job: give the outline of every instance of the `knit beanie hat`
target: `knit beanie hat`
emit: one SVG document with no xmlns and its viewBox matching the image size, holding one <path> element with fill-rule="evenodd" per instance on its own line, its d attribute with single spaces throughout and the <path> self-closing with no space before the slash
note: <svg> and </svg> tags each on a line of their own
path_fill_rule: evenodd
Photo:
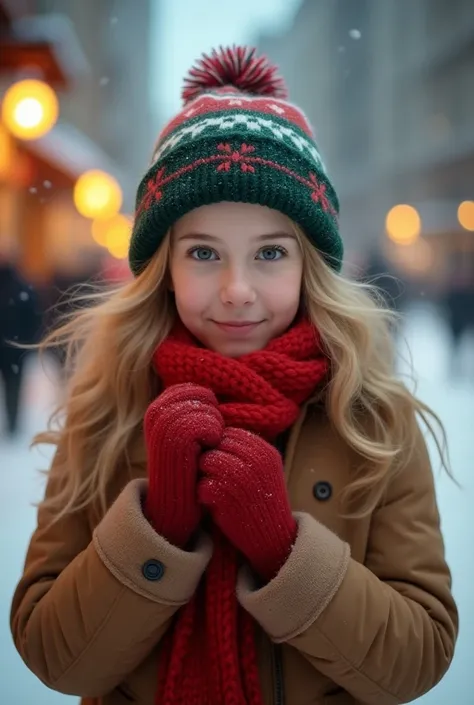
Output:
<svg viewBox="0 0 474 705">
<path fill-rule="evenodd" d="M 156 252 L 172 224 L 188 212 L 203 205 L 226 201 L 260 204 L 282 212 L 299 225 L 330 266 L 338 272 L 342 266 L 343 246 L 338 227 L 339 201 L 328 176 L 308 120 L 300 109 L 286 100 L 286 87 L 276 68 L 264 57 L 257 57 L 254 48 L 233 47 L 214 50 L 210 56 L 204 54 L 186 76 L 182 96 L 184 107 L 164 128 L 158 138 L 149 168 L 138 188 L 135 219 L 129 250 L 129 261 L 132 272 L 137 276 Z"/>
</svg>

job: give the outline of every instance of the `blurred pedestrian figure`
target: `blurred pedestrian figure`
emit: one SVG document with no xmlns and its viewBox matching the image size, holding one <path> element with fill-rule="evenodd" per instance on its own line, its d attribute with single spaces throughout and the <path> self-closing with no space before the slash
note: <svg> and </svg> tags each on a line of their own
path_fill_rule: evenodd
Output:
<svg viewBox="0 0 474 705">
<path fill-rule="evenodd" d="M 452 346 L 452 374 L 457 377 L 460 371 L 458 355 L 460 346 L 465 333 L 470 329 L 474 328 L 474 253 L 457 250 L 451 254 L 449 265 L 448 282 L 444 298 L 444 305 Z"/>
<path fill-rule="evenodd" d="M 59 271 L 55 272 L 48 286 L 43 293 L 42 337 L 47 335 L 60 326 L 64 319 L 70 316 L 74 310 L 87 305 L 87 299 L 81 298 L 91 293 L 92 289 L 100 278 L 100 274 L 95 267 L 85 267 L 72 273 Z M 59 344 L 50 347 L 49 352 L 57 366 L 57 372 L 62 379 L 65 373 L 64 366 L 66 358 L 66 348 Z"/>
<path fill-rule="evenodd" d="M 24 363 L 26 351 L 17 345 L 33 344 L 37 340 L 40 324 L 36 293 L 30 285 L 24 281 L 13 265 L 6 261 L 0 261 L 0 374 L 3 386 L 7 434 L 12 437 L 18 431 L 20 406 L 24 375 Z"/>
<path fill-rule="evenodd" d="M 382 298 L 383 304 L 388 308 L 400 312 L 403 308 L 405 304 L 404 289 L 404 284 L 397 276 L 392 266 L 378 248 L 372 250 L 369 255 L 363 273 L 363 280 L 376 287 Z"/>
</svg>

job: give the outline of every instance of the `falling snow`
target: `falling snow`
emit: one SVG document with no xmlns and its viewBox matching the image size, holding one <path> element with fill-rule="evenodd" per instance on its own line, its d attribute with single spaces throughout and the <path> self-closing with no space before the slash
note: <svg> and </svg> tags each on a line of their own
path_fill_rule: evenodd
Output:
<svg viewBox="0 0 474 705">
<path fill-rule="evenodd" d="M 29 299 L 29 295 L 28 292 L 24 291 L 21 291 L 19 295 L 20 300 L 25 301 L 26 301 Z"/>
<path fill-rule="evenodd" d="M 52 182 L 48 180 L 46 180 L 43 182 L 43 186 L 47 189 L 50 189 L 52 186 Z"/>
<path fill-rule="evenodd" d="M 99 84 L 101 86 L 105 86 L 109 83 L 110 79 L 109 77 L 105 76 L 100 79 Z"/>
<path fill-rule="evenodd" d="M 29 191 L 32 194 L 36 194 L 37 192 L 37 188 L 35 187 L 31 187 L 30 186 Z"/>
<path fill-rule="evenodd" d="M 361 32 L 357 29 L 352 29 L 349 31 L 349 35 L 351 39 L 358 40 L 361 38 Z"/>
<path fill-rule="evenodd" d="M 19 372 L 19 366 L 15 364 L 12 364 L 11 367 L 11 369 L 14 374 L 18 374 Z"/>
</svg>

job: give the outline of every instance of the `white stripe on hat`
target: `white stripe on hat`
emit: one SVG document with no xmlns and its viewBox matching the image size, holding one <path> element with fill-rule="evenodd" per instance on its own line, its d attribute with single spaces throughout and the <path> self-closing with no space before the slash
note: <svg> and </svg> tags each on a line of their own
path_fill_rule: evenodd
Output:
<svg viewBox="0 0 474 705">
<path fill-rule="evenodd" d="M 255 114 L 241 113 L 232 111 L 217 115 L 204 117 L 192 124 L 184 124 L 164 139 L 162 143 L 158 145 L 152 157 L 151 166 L 164 156 L 168 154 L 176 148 L 184 138 L 189 137 L 194 139 L 210 128 L 216 128 L 220 131 L 224 132 L 238 126 L 249 131 L 249 138 L 253 134 L 268 135 L 291 147 L 296 149 L 301 153 L 306 153 L 326 175 L 326 169 L 319 152 L 315 144 L 291 127 L 272 120 L 270 117 L 265 117 Z"/>
</svg>

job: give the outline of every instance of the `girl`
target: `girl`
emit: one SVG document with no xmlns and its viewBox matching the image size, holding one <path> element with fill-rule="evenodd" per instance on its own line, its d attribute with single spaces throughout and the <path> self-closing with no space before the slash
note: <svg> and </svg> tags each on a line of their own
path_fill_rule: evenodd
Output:
<svg viewBox="0 0 474 705">
<path fill-rule="evenodd" d="M 71 372 L 61 429 L 41 434 L 36 440 L 58 446 L 21 580 L 13 598 L 11 625 L 16 645 L 29 668 L 51 689 L 81 696 L 83 705 L 224 705 L 392 705 L 412 700 L 434 687 L 450 665 L 457 634 L 457 614 L 445 559 L 429 457 L 415 417 L 428 421 L 435 415 L 396 379 L 386 312 L 376 307 L 369 288 L 341 276 L 342 246 L 337 224 L 338 201 L 303 113 L 285 99 L 284 85 L 272 66 L 246 48 L 230 48 L 205 56 L 191 71 L 183 91 L 184 109 L 161 133 L 151 165 L 140 186 L 129 260 L 135 278 L 64 325 L 52 342 L 67 341 Z"/>
</svg>

